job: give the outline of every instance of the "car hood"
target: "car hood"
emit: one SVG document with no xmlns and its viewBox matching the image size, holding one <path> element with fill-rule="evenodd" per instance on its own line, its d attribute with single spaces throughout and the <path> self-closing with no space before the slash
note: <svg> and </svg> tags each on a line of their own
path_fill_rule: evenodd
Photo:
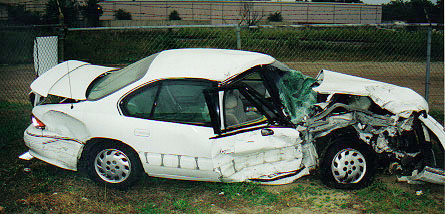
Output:
<svg viewBox="0 0 445 214">
<path fill-rule="evenodd" d="M 428 105 L 425 99 L 420 95 L 411 89 L 390 84 L 344 74 L 326 70 L 321 70 L 317 77 L 317 81 L 321 84 L 313 89 L 315 91 L 322 94 L 347 94 L 370 97 L 377 105 L 395 114 L 405 118 L 410 116 L 413 111 L 417 112 L 423 110 L 428 111 Z"/>
<path fill-rule="evenodd" d="M 94 65 L 86 62 L 73 60 L 69 60 L 55 66 L 33 81 L 31 85 L 31 90 L 40 95 L 45 97 L 49 95 L 52 95 L 69 98 L 77 100 L 86 100 L 86 92 L 88 87 L 92 81 L 102 74 L 106 73 L 106 72 L 118 69 L 118 68 Z"/>
</svg>

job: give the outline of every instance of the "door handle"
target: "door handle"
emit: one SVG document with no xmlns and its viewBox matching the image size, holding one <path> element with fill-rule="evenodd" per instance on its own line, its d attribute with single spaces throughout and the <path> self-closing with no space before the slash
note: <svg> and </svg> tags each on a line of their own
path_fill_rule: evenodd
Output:
<svg viewBox="0 0 445 214">
<path fill-rule="evenodd" d="M 275 132 L 271 129 L 268 129 L 266 128 L 261 130 L 261 135 L 263 136 L 267 136 L 275 134 L 273 133 Z"/>
</svg>

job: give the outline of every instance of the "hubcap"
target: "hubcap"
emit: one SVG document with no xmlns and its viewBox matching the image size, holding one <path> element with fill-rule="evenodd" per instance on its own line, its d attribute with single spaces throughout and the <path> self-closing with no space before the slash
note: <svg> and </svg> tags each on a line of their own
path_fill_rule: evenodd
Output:
<svg viewBox="0 0 445 214">
<path fill-rule="evenodd" d="M 362 153 L 357 150 L 350 148 L 344 149 L 338 152 L 335 156 L 333 160 L 332 159 L 331 169 L 333 176 L 337 182 L 342 183 L 358 183 L 364 176 L 366 172 L 366 163 L 365 158 Z"/>
<path fill-rule="evenodd" d="M 125 181 L 131 173 L 131 164 L 128 158 L 124 153 L 119 150 L 115 149 L 106 149 L 97 154 L 94 164 L 97 174 L 105 181 L 111 183 L 119 183 Z"/>
</svg>

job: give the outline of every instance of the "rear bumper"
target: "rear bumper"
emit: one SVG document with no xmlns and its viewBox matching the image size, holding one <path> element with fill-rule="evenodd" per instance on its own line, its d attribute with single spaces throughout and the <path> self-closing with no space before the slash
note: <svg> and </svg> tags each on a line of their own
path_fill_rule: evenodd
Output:
<svg viewBox="0 0 445 214">
<path fill-rule="evenodd" d="M 32 124 L 26 130 L 24 134 L 24 138 L 25 144 L 29 149 L 29 155 L 30 155 L 44 161 L 62 168 L 77 171 L 77 164 L 79 155 L 84 145 L 80 140 L 59 136 L 55 133 L 45 130 L 35 128 Z"/>
<path fill-rule="evenodd" d="M 27 152 L 26 152 L 19 156 L 19 159 L 26 160 L 30 160 L 34 158 L 35 157 L 31 155 L 29 151 Z"/>
</svg>

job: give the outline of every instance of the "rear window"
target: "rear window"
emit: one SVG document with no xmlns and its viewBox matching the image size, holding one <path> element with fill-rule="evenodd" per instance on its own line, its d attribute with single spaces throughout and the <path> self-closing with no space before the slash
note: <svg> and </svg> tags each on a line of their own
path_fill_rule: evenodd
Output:
<svg viewBox="0 0 445 214">
<path fill-rule="evenodd" d="M 156 58 L 158 54 L 154 54 L 150 56 L 140 60 L 125 67 L 119 70 L 108 72 L 96 79 L 89 87 L 86 95 L 88 100 L 92 101 L 100 99 L 113 93 L 128 85 L 137 81 L 143 77 L 146 73 L 152 61 Z"/>
</svg>

